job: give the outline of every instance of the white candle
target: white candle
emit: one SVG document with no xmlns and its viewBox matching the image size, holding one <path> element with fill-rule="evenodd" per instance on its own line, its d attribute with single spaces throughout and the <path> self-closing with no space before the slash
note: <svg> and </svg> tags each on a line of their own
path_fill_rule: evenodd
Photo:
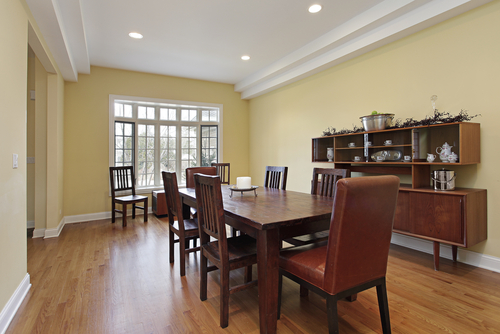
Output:
<svg viewBox="0 0 500 334">
<path fill-rule="evenodd" d="M 247 189 L 251 188 L 251 177 L 237 177 L 236 182 L 237 180 L 237 184 L 236 185 L 238 189 Z"/>
</svg>

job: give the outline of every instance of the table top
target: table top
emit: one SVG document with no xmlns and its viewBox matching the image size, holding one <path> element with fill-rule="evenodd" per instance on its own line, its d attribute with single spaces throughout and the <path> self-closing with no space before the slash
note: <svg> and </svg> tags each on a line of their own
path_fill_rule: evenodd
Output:
<svg viewBox="0 0 500 334">
<path fill-rule="evenodd" d="M 255 228 L 260 230 L 276 228 L 317 221 L 321 220 L 330 219 L 332 210 L 333 202 L 332 198 L 308 194 L 299 192 L 260 187 L 257 190 L 257 196 L 252 192 L 247 192 L 242 194 L 235 192 L 232 197 L 229 196 L 231 192 L 228 185 L 221 185 L 223 199 L 224 209 L 227 215 Z M 194 188 L 180 188 L 179 192 L 181 196 L 194 200 L 196 197 Z"/>
</svg>

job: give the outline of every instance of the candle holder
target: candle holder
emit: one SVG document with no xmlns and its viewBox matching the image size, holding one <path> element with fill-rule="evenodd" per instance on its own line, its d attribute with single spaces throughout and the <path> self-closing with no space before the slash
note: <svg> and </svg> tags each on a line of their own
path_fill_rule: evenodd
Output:
<svg viewBox="0 0 500 334">
<path fill-rule="evenodd" d="M 229 197 L 232 198 L 233 194 L 234 191 L 241 192 L 241 196 L 243 196 L 243 192 L 254 191 L 255 198 L 256 196 L 257 198 L 256 188 L 257 190 L 258 186 L 250 186 L 250 188 L 238 188 L 237 186 L 233 185 L 229 187 L 230 191 L 231 191 Z"/>
</svg>

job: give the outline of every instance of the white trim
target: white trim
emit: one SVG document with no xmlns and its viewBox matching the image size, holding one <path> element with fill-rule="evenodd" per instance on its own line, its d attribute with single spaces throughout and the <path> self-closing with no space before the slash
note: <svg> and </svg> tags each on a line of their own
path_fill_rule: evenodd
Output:
<svg viewBox="0 0 500 334">
<path fill-rule="evenodd" d="M 35 221 L 33 220 L 29 221 L 27 221 L 27 226 L 28 230 L 30 228 L 35 228 Z"/>
<path fill-rule="evenodd" d="M 60 234 L 65 224 L 65 219 L 63 216 L 63 218 L 60 222 L 56 228 L 50 229 L 46 229 L 44 238 L 49 238 L 58 237 Z"/>
<path fill-rule="evenodd" d="M 8 328 L 12 320 L 16 313 L 26 296 L 31 286 L 30 280 L 30 276 L 27 272 L 25 276 L 7 303 L 0 314 L 0 334 L 4 334 Z"/>
<path fill-rule="evenodd" d="M 500 273 L 500 258 L 470 251 L 462 248 L 458 248 L 457 261 L 477 267 L 493 271 Z M 397 233 L 393 233 L 391 243 L 433 255 L 433 242 L 426 240 L 403 235 Z M 440 244 L 440 257 L 452 260 L 451 245 Z"/>
<path fill-rule="evenodd" d="M 66 224 L 77 223 L 93 221 L 99 220 L 110 219 L 111 217 L 111 212 L 102 212 L 100 213 L 84 214 L 80 215 L 68 216 L 65 217 L 65 222 Z M 128 210 L 127 211 L 127 216 L 131 216 L 132 214 L 132 210 L 130 209 Z M 148 214 L 153 212 L 152 211 L 152 207 L 148 207 Z M 141 212 L 138 216 L 142 215 L 142 210 Z M 118 218 L 122 217 L 121 216 L 121 215 L 117 217 Z M 137 211 L 136 214 L 137 216 Z"/>
<path fill-rule="evenodd" d="M 45 228 L 37 229 L 35 228 L 34 232 L 33 230 L 33 234 L 32 238 L 43 238 L 45 235 L 45 230 L 46 230 Z"/>
</svg>

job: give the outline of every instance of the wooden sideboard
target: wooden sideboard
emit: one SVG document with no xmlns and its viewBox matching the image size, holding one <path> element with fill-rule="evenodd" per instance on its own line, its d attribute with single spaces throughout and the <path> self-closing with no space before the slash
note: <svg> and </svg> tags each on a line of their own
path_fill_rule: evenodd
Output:
<svg viewBox="0 0 500 334">
<path fill-rule="evenodd" d="M 470 247 L 485 240 L 487 236 L 487 193 L 485 189 L 456 188 L 452 191 L 435 191 L 431 184 L 431 167 L 443 167 L 452 168 L 457 165 L 468 165 L 480 163 L 480 127 L 478 123 L 461 122 L 408 128 L 394 129 L 312 138 L 312 162 L 332 163 L 337 168 L 349 169 L 353 172 L 376 174 L 411 175 L 412 184 L 401 185 L 398 200 L 398 204 L 394 224 L 394 232 L 433 241 L 434 245 L 434 269 L 439 270 L 439 253 L 440 243 L 452 245 L 453 261 L 457 259 L 457 247 Z M 439 157 L 432 163 L 426 161 L 427 153 L 436 154 L 436 148 L 441 146 L 446 142 L 452 146 L 452 151 L 458 155 L 458 162 L 454 163 L 441 162 Z M 378 151 L 392 150 L 400 152 L 400 159 L 380 162 L 373 161 L 372 157 Z M 329 162 L 327 158 L 327 148 L 333 148 L 334 154 L 333 161 Z M 402 160 L 405 154 L 413 157 L 409 163 Z M 385 140 L 391 140 L 393 145 L 384 145 Z M 354 161 L 354 156 L 361 156 L 361 161 Z M 372 145 L 368 146 L 369 141 Z"/>
</svg>

